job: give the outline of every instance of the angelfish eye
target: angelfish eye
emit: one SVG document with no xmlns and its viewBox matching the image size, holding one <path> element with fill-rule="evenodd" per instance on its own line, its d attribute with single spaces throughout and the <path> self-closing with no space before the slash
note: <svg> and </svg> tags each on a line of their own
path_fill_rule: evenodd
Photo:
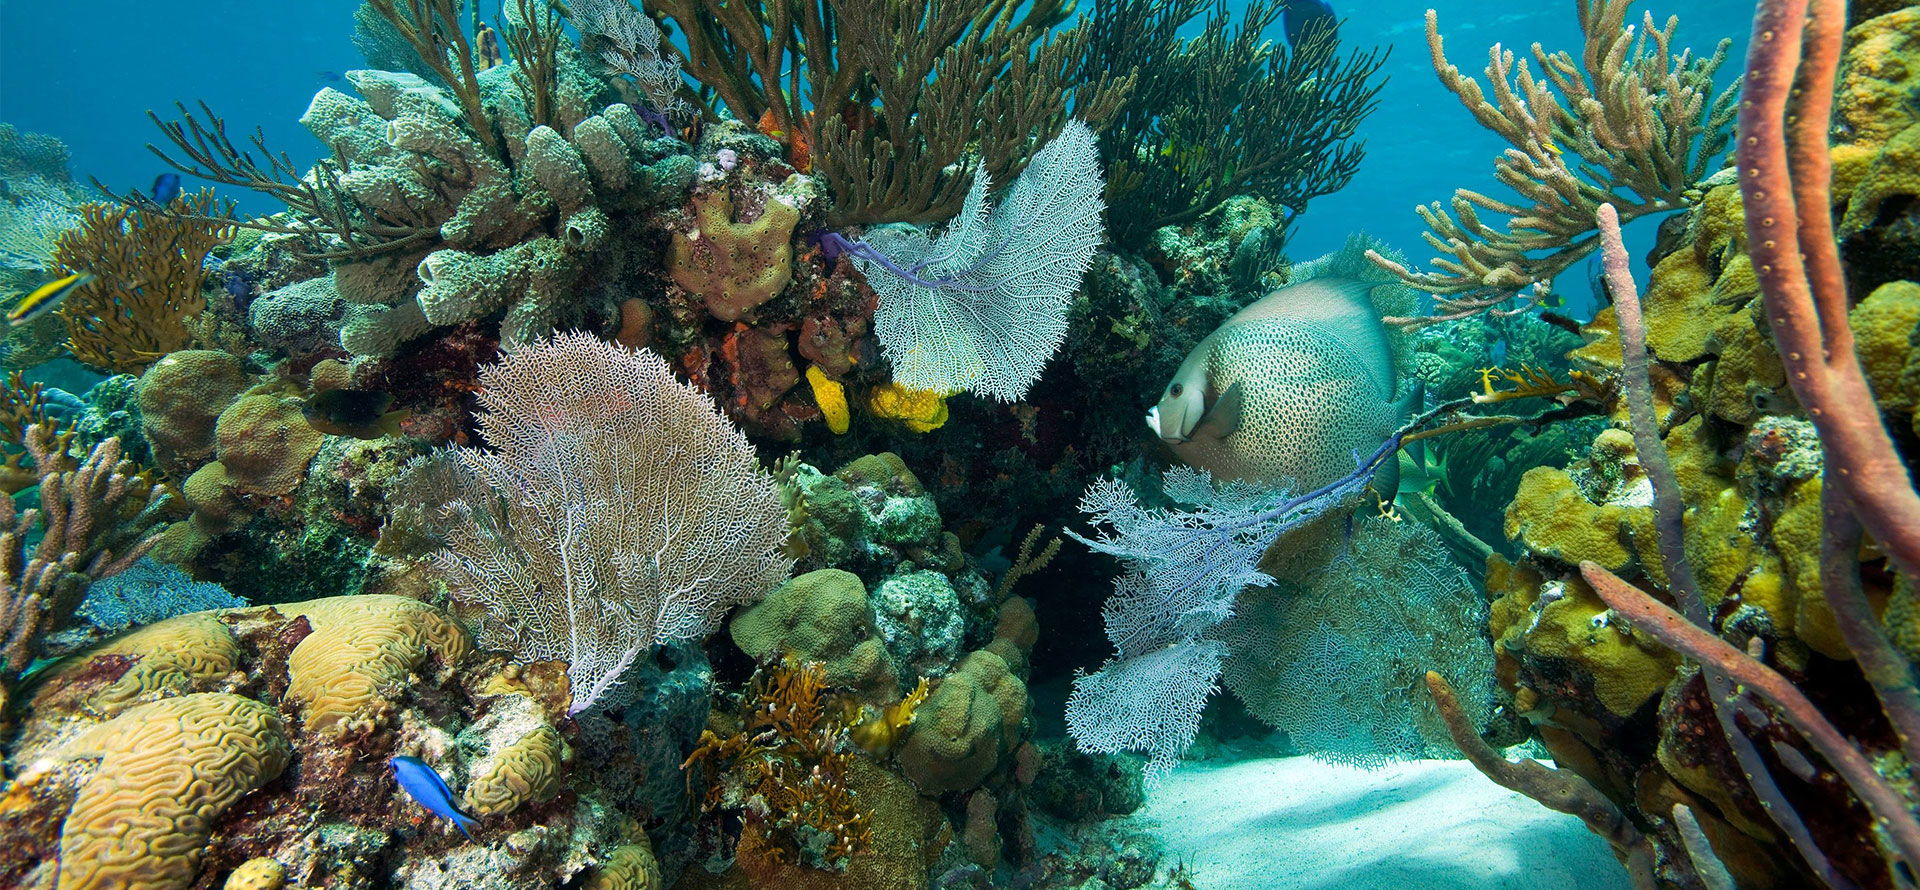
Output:
<svg viewBox="0 0 1920 890">
<path fill-rule="evenodd" d="M 1169 389 L 1169 394 L 1174 397 L 1180 397 L 1183 393 L 1184 386 L 1179 383 L 1174 383 Z"/>
</svg>

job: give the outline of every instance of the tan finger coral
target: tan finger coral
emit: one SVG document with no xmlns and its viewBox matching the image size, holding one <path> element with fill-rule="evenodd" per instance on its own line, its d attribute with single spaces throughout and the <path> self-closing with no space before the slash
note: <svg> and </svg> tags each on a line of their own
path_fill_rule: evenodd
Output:
<svg viewBox="0 0 1920 890">
<path fill-rule="evenodd" d="M 466 791 L 467 802 L 480 815 L 502 815 L 513 812 L 523 806 L 549 799 L 561 786 L 563 764 L 568 754 L 567 748 L 559 733 L 551 726 L 542 724 L 516 741 L 490 753 L 473 767 L 471 780 Z"/>
<path fill-rule="evenodd" d="M 132 887 L 155 890 L 189 887 L 193 883 L 213 822 L 245 794 L 280 775 L 292 755 L 282 722 L 275 709 L 251 699 L 223 693 L 203 693 L 174 698 L 136 707 L 89 731 L 66 750 L 69 757 L 100 757 L 99 768 L 80 791 L 65 822 L 61 840 L 58 890 L 114 890 Z"/>
<path fill-rule="evenodd" d="M 289 698 L 303 705 L 308 729 L 325 729 L 346 720 L 370 718 L 387 705 L 383 691 L 405 687 L 409 675 L 433 655 L 445 666 L 452 666 L 472 650 L 472 642 L 458 622 L 440 610 L 417 600 L 387 595 L 358 595 L 321 599 L 279 608 L 291 618 L 305 615 L 313 631 L 294 648 L 288 660 Z"/>
</svg>

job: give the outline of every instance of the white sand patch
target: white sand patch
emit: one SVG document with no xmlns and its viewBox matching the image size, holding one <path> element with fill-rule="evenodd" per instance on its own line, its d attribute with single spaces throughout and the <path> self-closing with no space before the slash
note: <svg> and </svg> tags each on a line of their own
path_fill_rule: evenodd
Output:
<svg viewBox="0 0 1920 890">
<path fill-rule="evenodd" d="M 1493 784 L 1464 761 L 1417 761 L 1374 772 L 1334 766 L 1304 756 L 1181 765 L 1149 796 L 1146 806 L 1130 818 L 1136 828 L 1162 837 L 1169 857 L 1185 857 L 1195 886 L 1205 890 L 1589 890 L 1628 890 L 1630 882 L 1602 839 L 1590 833 L 1581 822 Z"/>
</svg>

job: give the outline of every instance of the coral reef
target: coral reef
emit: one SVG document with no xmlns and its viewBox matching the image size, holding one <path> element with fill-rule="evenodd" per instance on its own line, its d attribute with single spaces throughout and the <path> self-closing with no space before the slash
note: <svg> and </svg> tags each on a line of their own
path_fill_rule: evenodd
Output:
<svg viewBox="0 0 1920 890">
<path fill-rule="evenodd" d="M 31 769 L 12 778 L 0 817 L 0 874 L 8 884 L 59 886 L 123 886 L 136 871 L 143 886 L 440 886 L 511 887 L 556 882 L 591 870 L 616 886 L 664 886 L 643 834 L 623 813 L 664 812 L 684 791 L 675 772 L 663 789 L 621 780 L 626 761 L 610 748 L 593 760 L 568 756 L 581 728 L 567 720 L 564 672 L 477 654 L 455 616 L 415 600 L 359 594 L 307 602 L 287 611 L 267 606 L 188 614 L 149 626 L 63 660 L 39 679 L 11 753 Z M 427 759 L 484 814 L 473 841 L 425 824 L 426 813 L 397 788 L 384 762 L 398 753 Z M 687 738 L 671 755 L 676 766 L 692 742 Z"/>
<path fill-rule="evenodd" d="M 1640 880 L 1681 887 L 1721 874 L 1741 886 L 1899 886 L 1920 841 L 1907 799 L 1880 775 L 1905 772 L 1915 708 L 1906 659 L 1896 649 L 1910 614 L 1891 607 L 1877 620 L 1871 603 L 1910 584 L 1912 494 L 1889 436 L 1906 436 L 1913 408 L 1892 368 L 1909 366 L 1914 319 L 1901 286 L 1879 278 L 1887 269 L 1855 251 L 1877 236 L 1855 232 L 1836 250 L 1831 221 L 1844 221 L 1857 184 L 1915 113 L 1872 98 L 1908 89 L 1893 59 L 1907 57 L 1911 10 L 1863 20 L 1843 37 L 1837 9 L 1765 3 L 1743 90 L 1739 172 L 1706 180 L 1675 244 L 1656 253 L 1644 303 L 1634 285 L 1611 207 L 1599 211 L 1613 304 L 1583 329 L 1589 343 L 1571 356 L 1587 373 L 1624 382 L 1602 405 L 1617 427 L 1599 433 L 1585 461 L 1529 471 L 1505 516 L 1522 558 L 1493 560 L 1488 575 L 1499 679 L 1562 773 L 1527 783 L 1542 800 L 1593 799 L 1564 789 L 1593 788 L 1614 802 L 1582 814 Z M 1826 146 L 1829 77 L 1841 82 L 1832 145 Z M 1850 308 L 1842 273 L 1865 278 Z M 1830 200 L 1821 183 L 1829 159 L 1837 175 Z M 1901 224 L 1881 213 L 1871 225 L 1883 231 Z M 1861 529 L 1872 533 L 1878 549 L 1861 548 Z"/>
</svg>

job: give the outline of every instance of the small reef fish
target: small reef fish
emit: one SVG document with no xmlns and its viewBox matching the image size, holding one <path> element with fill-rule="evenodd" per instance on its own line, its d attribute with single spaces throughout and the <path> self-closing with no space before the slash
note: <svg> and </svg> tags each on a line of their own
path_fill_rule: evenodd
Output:
<svg viewBox="0 0 1920 890">
<path fill-rule="evenodd" d="M 1338 21 L 1330 4 L 1325 0 L 1288 0 L 1282 15 L 1282 24 L 1288 44 L 1297 48 L 1324 28 L 1331 37 L 1337 38 Z"/>
<path fill-rule="evenodd" d="M 473 840 L 468 826 L 478 827 L 479 821 L 457 809 L 452 793 L 439 773 L 420 759 L 407 756 L 394 756 L 389 762 L 399 785 L 418 804 L 437 815 L 451 820 L 468 839 Z"/>
<path fill-rule="evenodd" d="M 52 311 L 69 295 L 79 288 L 98 279 L 93 274 L 81 272 L 68 275 L 43 284 L 27 295 L 7 314 L 9 326 L 17 326 L 28 323 Z"/>
<path fill-rule="evenodd" d="M 477 27 L 473 44 L 476 57 L 476 67 L 480 70 L 487 70 L 502 63 L 503 59 L 497 32 L 482 22 Z"/>
<path fill-rule="evenodd" d="M 158 204 L 165 206 L 170 204 L 179 197 L 182 191 L 182 184 L 181 177 L 174 173 L 162 173 L 155 178 L 150 190 L 152 199 Z"/>
<path fill-rule="evenodd" d="M 389 411 L 394 397 L 384 392 L 336 389 L 323 392 L 307 400 L 302 410 L 307 423 L 316 430 L 331 435 L 349 436 L 365 440 L 379 439 L 385 436 L 400 436 L 399 423 L 411 414 L 407 411 Z"/>
<path fill-rule="evenodd" d="M 1315 490 L 1354 471 L 1356 458 L 1374 451 L 1406 416 L 1418 391 L 1396 398 L 1398 377 L 1394 345 L 1370 294 L 1384 283 L 1337 277 L 1304 279 L 1275 291 L 1240 311 L 1199 343 L 1178 370 L 1145 420 L 1184 462 L 1209 472 L 1216 481 L 1243 480 L 1289 485 L 1297 494 Z M 1376 491 L 1392 493 L 1398 486 L 1398 462 L 1386 461 L 1373 480 Z"/>
</svg>

